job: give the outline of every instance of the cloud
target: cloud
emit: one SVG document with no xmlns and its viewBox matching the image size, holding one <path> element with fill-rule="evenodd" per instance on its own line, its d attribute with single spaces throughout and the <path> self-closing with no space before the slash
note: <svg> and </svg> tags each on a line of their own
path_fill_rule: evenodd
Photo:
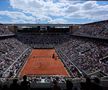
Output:
<svg viewBox="0 0 108 90">
<path fill-rule="evenodd" d="M 70 23 L 66 20 L 64 19 L 53 19 L 55 20 L 51 20 L 47 23 L 56 24 L 61 24 Z"/>
<path fill-rule="evenodd" d="M 99 6 L 96 4 L 96 1 L 89 1 L 85 2 L 82 6 L 82 9 L 85 10 L 90 10 L 95 9 Z"/>
<path fill-rule="evenodd" d="M 70 11 L 67 16 L 65 17 L 69 19 L 69 18 L 72 19 L 88 19 L 96 21 L 103 20 L 104 20 L 108 19 L 108 5 L 105 5 L 103 6 L 96 3 L 98 2 L 94 1 L 86 1 L 88 2 L 80 3 L 79 3 L 73 6 L 79 7 L 78 6 L 80 7 L 78 9 L 74 7 L 74 8 L 78 10 L 74 10 L 71 14 Z"/>
<path fill-rule="evenodd" d="M 90 19 L 90 21 L 103 20 L 108 19 L 108 5 L 102 5 L 97 3 L 97 1 L 80 1 L 64 0 L 10 0 L 10 6 L 17 11 L 0 11 L 0 15 L 6 15 L 14 20 L 19 21 L 23 20 L 25 22 L 40 22 L 38 21 L 47 23 L 49 22 L 50 23 L 72 23 L 73 19 L 84 19 L 84 21 L 82 22 L 88 22 L 85 19 Z M 77 21 L 76 23 L 78 23 Z M 29 14 L 31 15 L 28 15 Z"/>
<path fill-rule="evenodd" d="M 0 15 L 6 16 L 12 19 L 12 21 L 16 22 L 14 21 L 21 23 L 28 22 L 34 22 L 35 18 L 32 16 L 28 16 L 25 14 L 21 12 L 13 11 L 0 11 Z M 19 22 L 20 20 L 21 22 Z M 24 22 L 22 22 L 22 21 L 23 21 Z"/>
</svg>

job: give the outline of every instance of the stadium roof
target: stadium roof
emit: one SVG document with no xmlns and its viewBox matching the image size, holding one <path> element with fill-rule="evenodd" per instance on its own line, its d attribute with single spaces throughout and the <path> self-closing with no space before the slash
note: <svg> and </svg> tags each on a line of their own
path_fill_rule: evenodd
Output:
<svg viewBox="0 0 108 90">
<path fill-rule="evenodd" d="M 32 27 L 40 26 L 44 26 L 57 27 L 68 27 L 74 25 L 72 24 L 5 24 L 8 25 L 13 25 L 21 27 L 23 26 Z"/>
</svg>

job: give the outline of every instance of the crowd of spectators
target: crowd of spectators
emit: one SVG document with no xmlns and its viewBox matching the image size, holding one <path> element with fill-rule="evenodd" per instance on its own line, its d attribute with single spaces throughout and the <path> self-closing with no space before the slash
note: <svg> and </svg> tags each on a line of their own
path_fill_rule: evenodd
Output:
<svg viewBox="0 0 108 90">
<path fill-rule="evenodd" d="M 28 77 L 25 75 L 24 74 L 23 78 L 19 79 L 16 78 L 8 81 L 6 81 L 2 83 L 0 83 L 0 90 L 10 90 L 8 89 L 12 90 L 19 89 L 30 90 L 37 89 L 41 90 L 39 89 L 55 90 L 104 90 L 100 82 L 100 79 L 96 77 L 92 79 L 88 78 L 89 77 L 85 78 L 78 78 L 74 79 L 70 78 L 56 77 L 39 77 L 41 78 L 34 77 L 30 78 L 32 77 Z M 47 80 L 48 80 L 48 82 L 44 81 Z M 39 87 L 40 85 L 40 89 Z"/>
<path fill-rule="evenodd" d="M 22 43 L 13 37 L 11 38 L 0 39 L 0 77 L 5 77 L 4 72 L 6 72 L 9 67 L 14 63 L 15 63 L 15 62 L 18 58 L 28 47 L 28 46 Z M 18 65 L 16 65 L 13 67 L 15 68 L 15 66 L 17 66 L 21 63 L 18 63 Z M 12 67 L 11 71 L 14 71 L 15 69 L 13 69 Z M 6 74 L 6 78 L 8 75 L 9 74 Z M 18 61 L 20 62 L 20 60 Z"/>
<path fill-rule="evenodd" d="M 79 68 L 81 69 L 79 70 L 84 70 L 84 72 L 86 72 L 88 74 L 92 73 L 98 70 L 100 70 L 107 74 L 108 74 L 108 69 L 107 65 L 104 65 L 104 64 L 100 62 L 100 59 L 108 55 L 108 46 L 107 42 L 101 41 L 101 42 L 96 40 L 84 38 L 82 40 L 81 37 L 71 37 L 73 38 L 69 41 L 64 43 L 58 47 L 56 47 L 60 49 L 59 50 L 67 56 L 70 60 L 72 62 Z"/>
<path fill-rule="evenodd" d="M 4 25 L 1 25 L 0 23 L 0 36 L 4 36 L 13 35 L 15 34 L 13 33 L 9 30 L 8 26 Z"/>
<path fill-rule="evenodd" d="M 27 59 L 27 58 L 31 52 L 31 50 L 32 49 L 28 48 L 14 61 L 8 69 L 4 72 L 2 76 L 4 77 L 13 78 L 19 75 L 20 72 L 22 67 L 25 63 Z"/>
<path fill-rule="evenodd" d="M 99 61 L 102 63 L 106 65 L 108 65 L 108 57 L 104 57 L 106 58 L 103 58 Z"/>
<path fill-rule="evenodd" d="M 71 33 L 75 35 L 85 36 L 97 38 L 101 38 L 105 39 L 103 38 L 108 39 L 108 20 L 106 21 L 102 21 L 94 23 L 87 24 L 81 25 L 79 25 L 79 29 L 73 31 L 75 32 Z"/>
<path fill-rule="evenodd" d="M 70 74 L 70 76 L 74 78 L 79 77 L 83 77 L 83 76 L 79 69 L 76 67 L 74 65 L 65 54 L 64 56 L 63 54 L 57 47 L 56 50 L 63 63 L 64 63 L 67 69 Z"/>
<path fill-rule="evenodd" d="M 18 33 L 16 38 L 25 44 L 27 44 L 32 47 L 35 48 L 52 48 L 53 46 L 53 49 L 56 45 L 61 44 L 64 42 L 68 41 L 69 40 L 68 36 L 69 38 L 69 35 L 64 35 L 66 34 L 61 35 L 63 34 L 59 35 L 61 34 L 58 35 L 54 34 L 55 35 L 49 34 L 50 35 L 44 34 L 28 34 L 30 33 L 26 34 L 19 33 L 19 35 Z"/>
</svg>

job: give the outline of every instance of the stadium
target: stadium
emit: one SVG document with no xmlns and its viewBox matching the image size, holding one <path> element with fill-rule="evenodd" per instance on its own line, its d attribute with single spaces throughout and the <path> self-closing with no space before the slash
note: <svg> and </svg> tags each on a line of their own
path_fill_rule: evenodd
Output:
<svg viewBox="0 0 108 90">
<path fill-rule="evenodd" d="M 0 0 L 0 90 L 13 90 L 17 89 L 30 90 L 108 90 L 108 1 L 101 1 L 95 0 L 91 1 L 71 0 Z"/>
<path fill-rule="evenodd" d="M 66 80 L 70 80 L 78 83 L 85 82 L 86 77 L 88 77 L 91 79 L 99 78 L 101 81 L 102 85 L 107 85 L 108 81 L 107 79 L 108 71 L 108 67 L 107 62 L 108 54 L 107 50 L 108 50 L 107 36 L 108 32 L 107 33 L 108 27 L 108 21 L 107 20 L 103 21 L 91 23 L 81 25 L 63 24 L 40 24 L 42 25 L 36 24 L 13 24 L 15 25 L 9 24 L 10 25 L 2 24 L 0 26 L 0 79 L 2 83 L 8 82 L 7 81 L 11 83 L 14 78 L 18 78 L 20 81 L 24 75 L 26 75 L 31 83 L 31 87 L 34 88 L 41 88 L 39 87 L 46 88 L 50 88 L 50 83 L 51 85 L 52 80 L 57 79 L 60 84 L 64 89 L 65 87 Z"/>
</svg>

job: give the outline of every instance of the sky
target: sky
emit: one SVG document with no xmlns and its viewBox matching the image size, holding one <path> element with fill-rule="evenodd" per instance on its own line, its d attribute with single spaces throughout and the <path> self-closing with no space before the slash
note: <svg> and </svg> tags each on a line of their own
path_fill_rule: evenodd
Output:
<svg viewBox="0 0 108 90">
<path fill-rule="evenodd" d="M 15 23 L 19 24 L 23 23 L 32 24 L 81 24 L 93 22 L 105 20 L 108 20 L 108 1 L 91 1 L 71 0 L 0 0 L 0 23 Z"/>
</svg>

